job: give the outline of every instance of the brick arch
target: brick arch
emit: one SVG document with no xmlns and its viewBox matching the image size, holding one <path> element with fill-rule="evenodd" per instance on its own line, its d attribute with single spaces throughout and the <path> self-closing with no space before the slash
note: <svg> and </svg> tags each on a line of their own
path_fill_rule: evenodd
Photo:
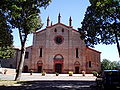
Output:
<svg viewBox="0 0 120 90">
<path fill-rule="evenodd" d="M 43 64 L 41 60 L 37 61 L 37 66 L 42 66 Z"/>
<path fill-rule="evenodd" d="M 54 57 L 54 63 L 63 63 L 64 59 L 62 55 L 60 54 L 56 54 Z"/>
<path fill-rule="evenodd" d="M 54 57 L 54 59 L 64 59 L 62 55 L 60 54 L 56 54 Z"/>
<path fill-rule="evenodd" d="M 78 62 L 77 60 L 74 64 L 74 66 L 80 66 L 79 60 Z"/>
</svg>

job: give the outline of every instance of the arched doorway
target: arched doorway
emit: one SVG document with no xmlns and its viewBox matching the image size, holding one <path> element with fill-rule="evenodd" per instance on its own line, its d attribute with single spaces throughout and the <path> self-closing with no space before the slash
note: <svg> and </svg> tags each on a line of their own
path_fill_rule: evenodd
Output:
<svg viewBox="0 0 120 90">
<path fill-rule="evenodd" d="M 80 68 L 79 69 L 80 65 L 80 64 L 77 60 L 74 64 L 75 68 L 75 74 L 79 74 Z"/>
<path fill-rule="evenodd" d="M 62 64 L 55 64 L 55 72 L 60 73 L 62 73 Z"/>
<path fill-rule="evenodd" d="M 76 66 L 75 69 L 75 74 L 79 74 L 79 67 Z"/>
<path fill-rule="evenodd" d="M 62 73 L 63 71 L 63 62 L 64 58 L 63 57 L 61 54 L 57 54 L 56 56 L 55 54 L 54 61 L 54 71 L 58 73 Z"/>
<path fill-rule="evenodd" d="M 42 63 L 43 65 L 42 61 L 38 61 L 37 64 L 37 72 L 41 73 L 42 71 Z"/>
<path fill-rule="evenodd" d="M 28 72 L 28 66 L 26 64 L 23 69 L 23 72 L 26 73 Z"/>
</svg>

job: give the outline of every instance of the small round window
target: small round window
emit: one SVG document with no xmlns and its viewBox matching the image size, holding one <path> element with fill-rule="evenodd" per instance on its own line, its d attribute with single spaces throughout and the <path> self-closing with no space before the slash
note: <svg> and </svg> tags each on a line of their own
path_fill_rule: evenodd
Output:
<svg viewBox="0 0 120 90">
<path fill-rule="evenodd" d="M 58 36 L 56 37 L 55 38 L 55 43 L 60 44 L 63 42 L 63 37 L 62 36 Z"/>
</svg>

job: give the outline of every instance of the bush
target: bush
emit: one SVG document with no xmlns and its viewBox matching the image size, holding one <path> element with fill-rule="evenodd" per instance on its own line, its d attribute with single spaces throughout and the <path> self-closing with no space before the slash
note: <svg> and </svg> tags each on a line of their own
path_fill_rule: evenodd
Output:
<svg viewBox="0 0 120 90">
<path fill-rule="evenodd" d="M 32 75 L 33 71 L 34 70 L 30 70 L 30 75 Z"/>
<path fill-rule="evenodd" d="M 85 76 L 85 71 L 82 71 L 82 75 Z"/>
<path fill-rule="evenodd" d="M 69 76 L 73 76 L 73 72 L 71 71 L 69 71 Z"/>
<path fill-rule="evenodd" d="M 92 72 L 93 76 L 98 76 L 98 72 L 94 71 Z"/>
<path fill-rule="evenodd" d="M 59 76 L 59 73 L 56 73 L 56 76 Z"/>
<path fill-rule="evenodd" d="M 42 76 L 45 76 L 46 73 L 44 72 L 42 72 Z"/>
</svg>

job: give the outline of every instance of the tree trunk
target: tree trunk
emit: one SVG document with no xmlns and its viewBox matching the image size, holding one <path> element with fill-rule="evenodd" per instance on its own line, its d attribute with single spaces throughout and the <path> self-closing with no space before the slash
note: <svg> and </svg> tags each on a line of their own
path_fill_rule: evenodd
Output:
<svg viewBox="0 0 120 90">
<path fill-rule="evenodd" d="M 117 46 L 118 51 L 119 55 L 119 59 L 120 57 L 120 46 L 118 38 L 117 31 L 119 31 L 119 27 L 116 26 L 118 26 L 120 25 L 116 25 L 117 24 L 117 20 L 115 16 L 115 26 L 116 28 L 114 29 L 117 30 L 115 34 L 115 35 Z M 115 11 L 116 9 L 116 11 L 117 13 L 119 8 L 117 7 L 116 7 Z"/>
<path fill-rule="evenodd" d="M 120 47 L 118 38 L 117 31 L 119 30 L 116 24 L 117 22 L 116 18 L 114 18 L 115 22 L 113 25 L 115 26 L 113 26 L 114 28 L 115 38 L 117 45 L 118 52 L 119 54 L 119 58 L 120 56 Z"/>
<path fill-rule="evenodd" d="M 119 58 L 120 56 L 120 47 L 119 42 L 117 36 L 117 34 L 115 32 L 115 37 L 117 45 L 118 52 L 119 54 Z"/>
<path fill-rule="evenodd" d="M 20 59 L 19 64 L 16 70 L 16 74 L 15 81 L 20 81 L 21 76 L 24 63 L 25 51 L 25 45 L 28 33 L 27 35 L 27 33 L 23 33 L 26 35 L 23 36 L 21 31 L 22 31 L 19 27 L 18 31 L 19 29 L 19 33 L 21 44 L 21 48 Z"/>
<path fill-rule="evenodd" d="M 24 62 L 25 52 L 25 45 L 24 43 L 21 47 L 21 51 L 19 64 L 17 70 L 16 69 L 16 74 L 15 81 L 20 81 L 20 79 L 22 72 Z"/>
</svg>

